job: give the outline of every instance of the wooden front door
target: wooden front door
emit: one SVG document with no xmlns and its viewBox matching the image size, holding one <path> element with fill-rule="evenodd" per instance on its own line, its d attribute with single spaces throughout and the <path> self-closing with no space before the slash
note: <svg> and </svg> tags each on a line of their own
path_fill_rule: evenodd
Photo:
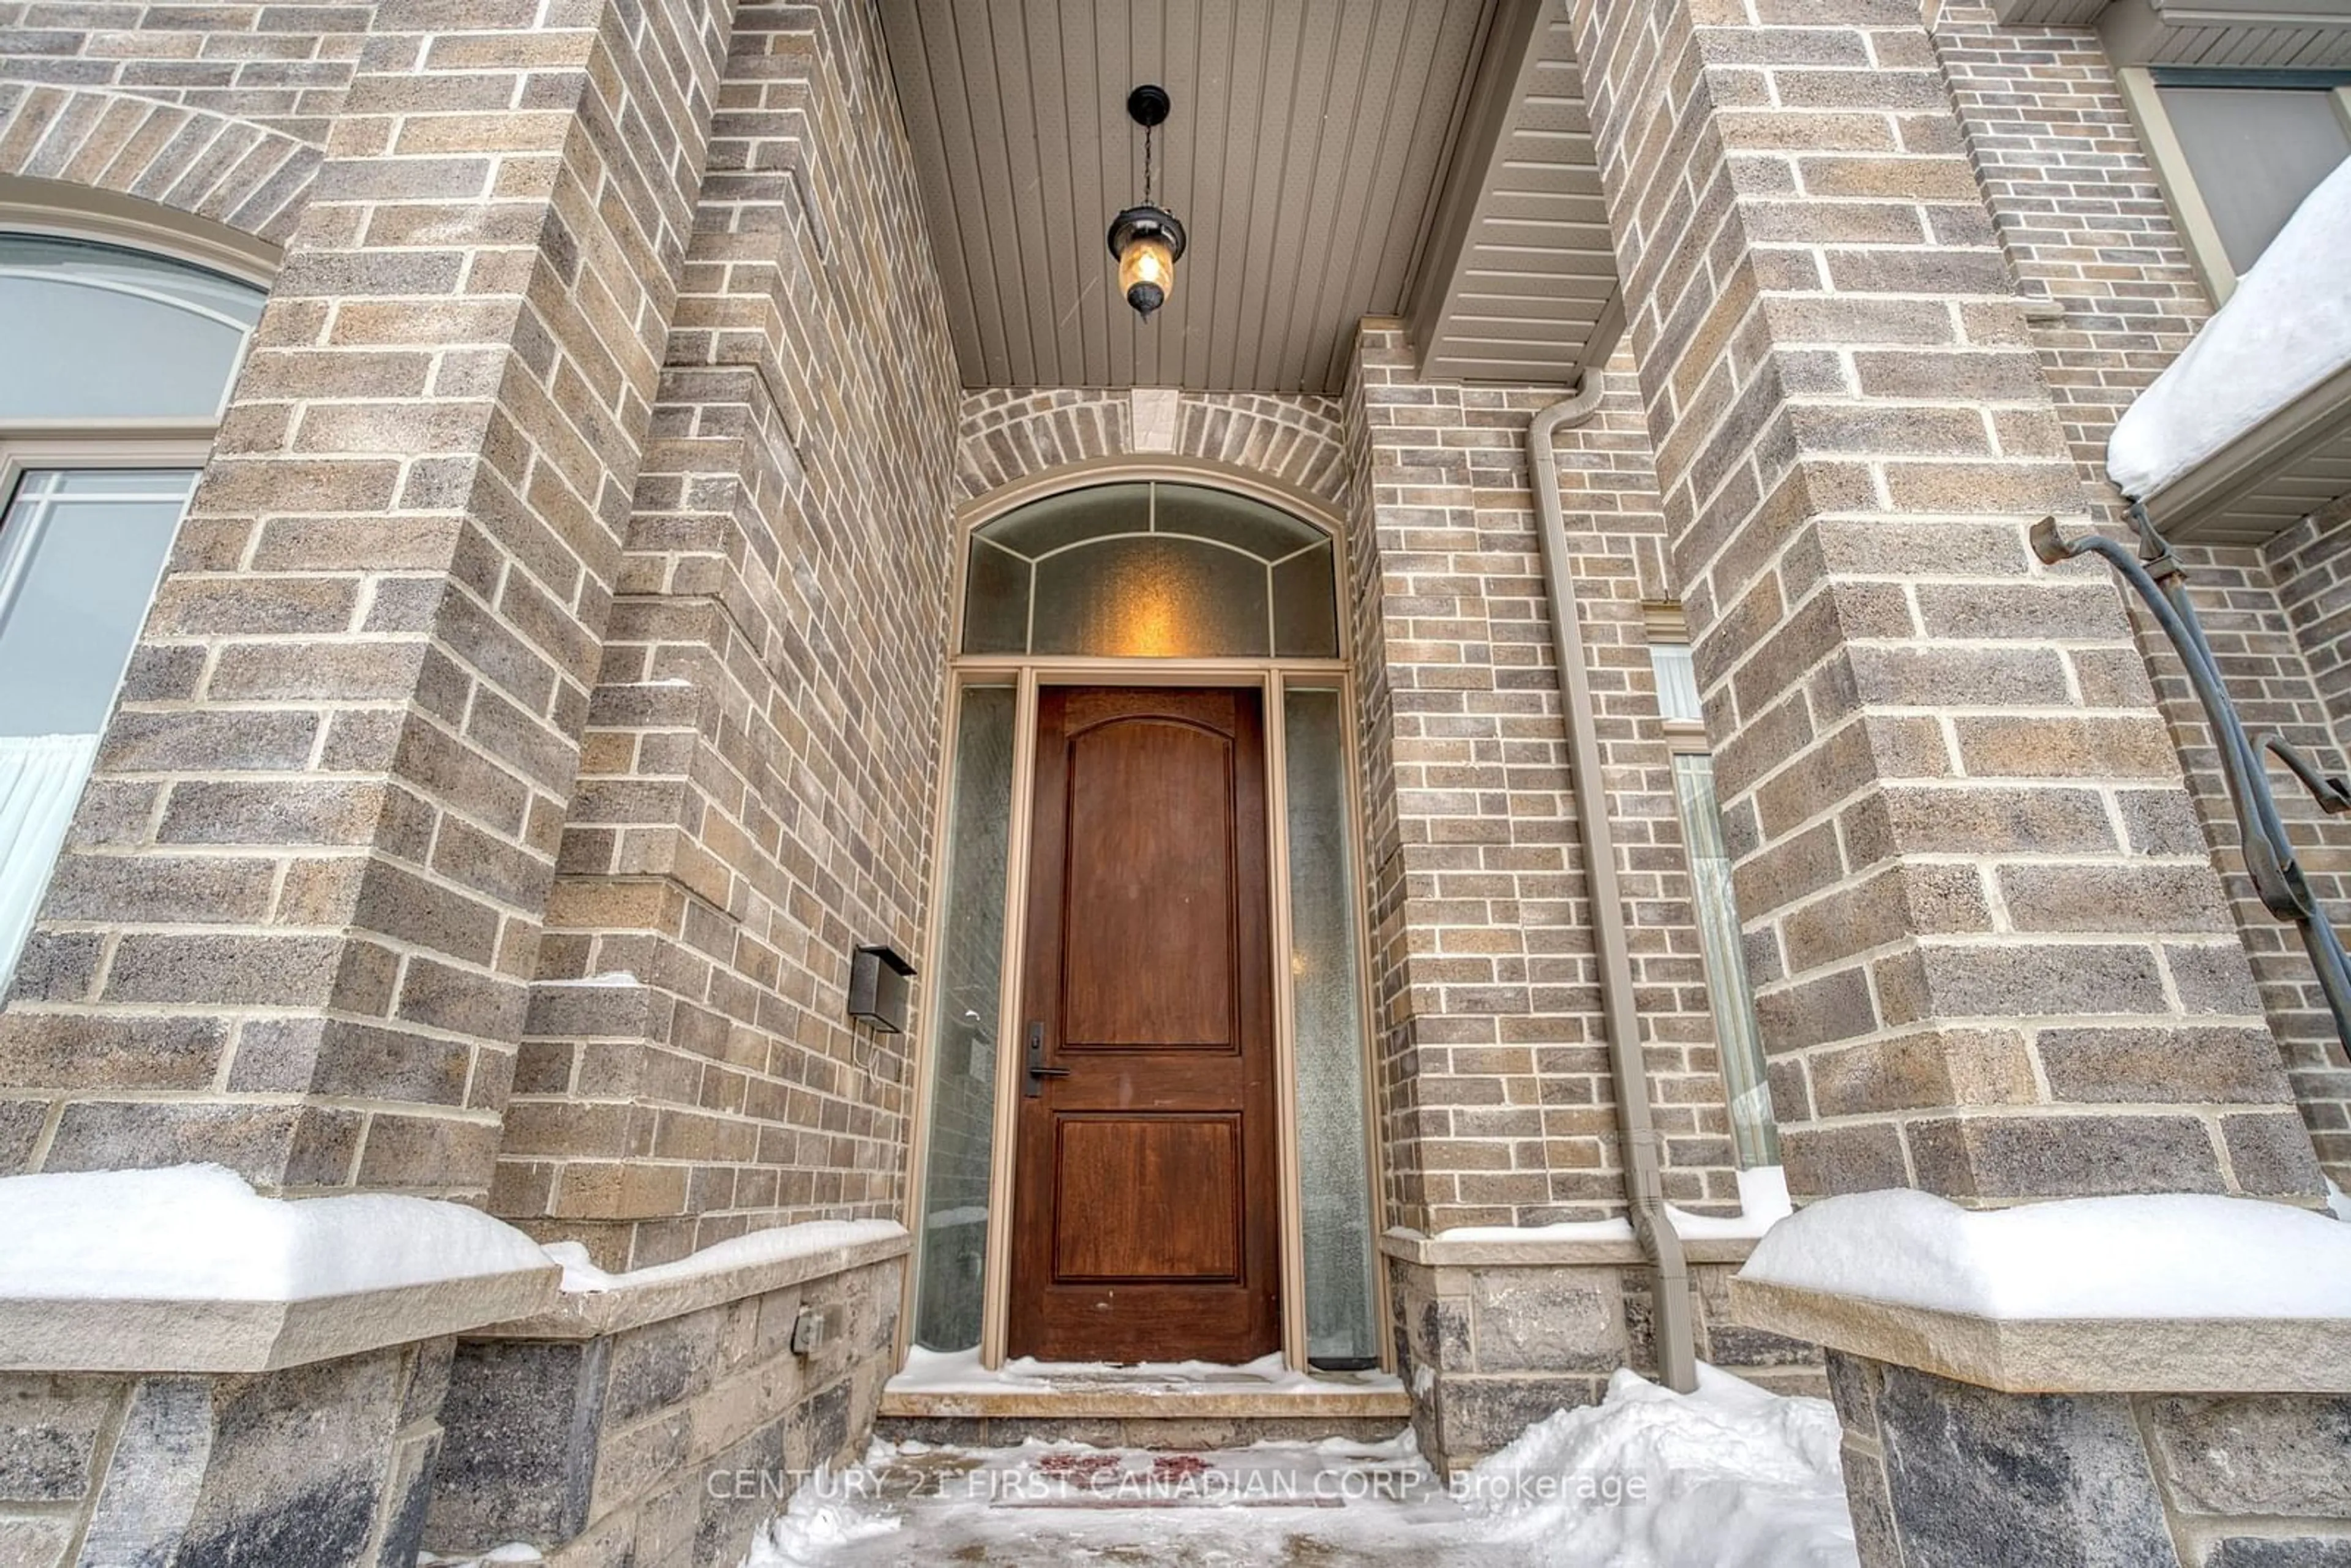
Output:
<svg viewBox="0 0 2351 1568">
<path fill-rule="evenodd" d="M 1248 1361 L 1278 1349 L 1278 1217 L 1264 747 L 1259 693 L 1228 689 L 1047 688 L 1040 693 L 1020 1053 L 1008 1353 L 1061 1361 Z"/>
</svg>

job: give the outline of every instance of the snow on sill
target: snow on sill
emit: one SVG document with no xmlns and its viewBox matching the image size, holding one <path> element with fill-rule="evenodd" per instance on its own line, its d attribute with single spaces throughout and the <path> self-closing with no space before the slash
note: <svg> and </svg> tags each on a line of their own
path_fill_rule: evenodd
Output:
<svg viewBox="0 0 2351 1568">
<path fill-rule="evenodd" d="M 2126 1196 L 2052 1201 L 1996 1211 L 1970 1211 L 1935 1195 L 1904 1189 L 1834 1197 L 1811 1205 L 1761 1239 L 1739 1278 L 1771 1285 L 2004 1321 L 2064 1320 L 2351 1319 L 2351 1228 L 2324 1214 L 2254 1198 L 2185 1194 Z"/>
<path fill-rule="evenodd" d="M 1685 1240 L 1758 1239 L 1792 1211 L 1782 1167 L 1772 1165 L 1738 1172 L 1742 1213 L 1731 1218 L 1695 1215 L 1667 1204 L 1667 1213 L 1677 1234 Z M 1437 1233 L 1431 1239 L 1443 1242 L 1473 1242 L 1482 1244 L 1551 1244 L 1563 1242 L 1629 1242 L 1635 1239 L 1629 1219 L 1619 1218 L 1605 1220 L 1562 1222 L 1542 1227 L 1478 1226 L 1452 1228 Z M 1390 1232 L 1417 1238 L 1416 1233 L 1400 1230 Z"/>
<path fill-rule="evenodd" d="M 975 1395 L 1014 1393 L 1051 1393 L 1072 1383 L 1131 1385 L 1138 1394 L 1207 1391 L 1252 1394 L 1325 1394 L 1338 1387 L 1352 1392 L 1399 1391 L 1404 1385 L 1392 1375 L 1350 1373 L 1343 1383 L 1288 1368 L 1278 1352 L 1238 1365 L 1196 1361 L 1128 1364 L 1043 1362 L 1029 1357 L 1013 1358 L 993 1372 L 981 1367 L 979 1351 L 939 1352 L 911 1346 L 904 1368 L 884 1385 L 890 1394 Z"/>
<path fill-rule="evenodd" d="M 632 972 L 623 970 L 603 972 L 587 977 L 535 981 L 537 985 L 584 988 L 618 988 L 642 986 L 644 982 Z"/>
<path fill-rule="evenodd" d="M 1792 1212 L 1782 1166 L 1769 1166 L 1740 1170 L 1737 1175 L 1741 1201 L 1741 1214 L 1729 1218 L 1694 1215 L 1667 1205 L 1668 1213 L 1677 1234 L 1686 1239 L 1758 1239 Z"/>
<path fill-rule="evenodd" d="M 544 1247 L 545 1257 L 563 1266 L 561 1291 L 568 1295 L 601 1293 L 697 1280 L 732 1270 L 793 1259 L 905 1237 L 905 1228 L 893 1221 L 871 1219 L 852 1221 L 819 1220 L 766 1229 L 721 1241 L 673 1262 L 611 1274 L 593 1264 L 584 1246 L 576 1242 L 554 1242 Z"/>
<path fill-rule="evenodd" d="M 192 1165 L 152 1170 L 40 1174 L 0 1179 L 0 1300 L 207 1301 L 280 1303 L 544 1270 L 549 1260 L 522 1231 L 461 1204 L 392 1194 L 361 1194 L 294 1200 L 261 1197 L 238 1175 L 218 1165 Z"/>
<path fill-rule="evenodd" d="M 2351 366 L 2351 290 L 2343 287 L 2344 253 L 2351 245 L 2351 162 L 2346 162 L 2311 193 L 2244 277 L 2229 300 L 2205 323 L 2177 359 L 2126 408 L 2111 433 L 2105 459 L 2108 474 L 2124 494 L 2145 501 L 2155 497 Z"/>
</svg>

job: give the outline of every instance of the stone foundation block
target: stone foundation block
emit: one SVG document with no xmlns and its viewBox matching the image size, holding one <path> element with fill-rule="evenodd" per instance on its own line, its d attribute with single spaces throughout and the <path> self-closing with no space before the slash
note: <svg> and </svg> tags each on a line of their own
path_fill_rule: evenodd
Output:
<svg viewBox="0 0 2351 1568">
<path fill-rule="evenodd" d="M 1413 1425 L 1424 1455 L 1447 1474 L 1466 1469 L 1557 1410 L 1595 1403 L 1620 1366 L 1655 1376 L 1653 1275 L 1631 1243 L 1575 1244 L 1600 1254 L 1589 1261 L 1514 1261 L 1527 1245 L 1392 1240 L 1388 1257 L 1398 1367 L 1414 1399 Z M 1732 1265 L 1728 1261 L 1693 1267 L 1700 1356 L 1790 1393 L 1822 1393 L 1818 1347 L 1733 1321 L 1725 1284 Z"/>
<path fill-rule="evenodd" d="M 424 1546 L 457 1557 L 517 1540 L 537 1546 L 557 1568 L 729 1568 L 743 1559 L 754 1532 L 817 1465 L 852 1460 L 872 1431 L 894 1341 L 904 1241 L 878 1260 L 858 1253 L 829 1268 L 792 1260 L 747 1289 L 722 1279 L 702 1290 L 675 1284 L 570 1301 L 571 1322 L 556 1313 L 457 1344 L 443 1419 L 446 1435 L 424 1524 Z M 806 1356 L 790 1352 L 791 1327 L 808 1311 L 824 1322 L 819 1346 Z"/>
<path fill-rule="evenodd" d="M 602 1425 L 611 1342 L 601 1339 L 580 1342 L 469 1341 L 458 1344 L 443 1411 L 444 1428 L 449 1437 L 428 1502 L 429 1540 L 493 1544 L 519 1539 L 549 1545 L 577 1536 L 588 1522 L 595 1448 L 592 1439 Z"/>
<path fill-rule="evenodd" d="M 2306 1537 L 2286 1538 L 2233 1537 L 2221 1541 L 2205 1560 L 2204 1568 L 2351 1568 L 2351 1540 Z"/>
<path fill-rule="evenodd" d="M 2351 1551 L 2351 1399 L 2302 1395 L 2020 1394 L 1997 1391 L 1831 1349 L 1828 1374 L 1844 1429 L 1845 1481 L 1864 1568 L 1917 1568 L 1921 1564 L 1991 1563 L 2022 1568 L 2346 1568 Z"/>
<path fill-rule="evenodd" d="M 1987 1531 L 1997 1520 L 1998 1561 L 2021 1568 L 2115 1568 L 2165 1562 L 2170 1546 L 2154 1477 L 2137 1440 L 2127 1400 L 2115 1396 L 2022 1396 L 1998 1394 L 1898 1366 L 1886 1366 L 1876 1381 L 1875 1402 L 1885 1480 L 1905 1562 L 1975 1562 L 1993 1542 Z"/>
<path fill-rule="evenodd" d="M 7 1568 L 240 1568 L 246 1564 L 298 1563 L 318 1568 L 410 1568 L 421 1545 L 423 1499 L 440 1441 L 437 1412 L 449 1342 L 438 1340 L 257 1375 L 0 1375 L 0 1564 Z"/>
<path fill-rule="evenodd" d="M 2142 1420 L 2165 1488 L 2181 1511 L 2201 1515 L 2265 1515 L 2289 1518 L 2351 1520 L 2351 1396 L 2243 1396 L 2149 1398 L 2142 1402 Z"/>
</svg>

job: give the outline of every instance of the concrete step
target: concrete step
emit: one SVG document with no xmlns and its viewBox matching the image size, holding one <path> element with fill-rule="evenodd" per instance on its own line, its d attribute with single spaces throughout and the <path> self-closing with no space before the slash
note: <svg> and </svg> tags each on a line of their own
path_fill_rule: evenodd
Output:
<svg viewBox="0 0 2351 1568">
<path fill-rule="evenodd" d="M 957 1389 L 884 1388 L 877 1433 L 887 1440 L 910 1439 L 969 1448 L 1005 1447 L 1033 1437 L 1144 1449 L 1193 1449 L 1240 1447 L 1255 1441 L 1315 1441 L 1328 1437 L 1374 1442 L 1393 1436 L 1409 1423 L 1410 1397 L 1390 1376 L 1335 1375 L 1270 1388 L 1252 1379 L 1172 1379 L 1107 1372 L 1097 1376 L 1053 1378 L 1048 1386 Z"/>
</svg>

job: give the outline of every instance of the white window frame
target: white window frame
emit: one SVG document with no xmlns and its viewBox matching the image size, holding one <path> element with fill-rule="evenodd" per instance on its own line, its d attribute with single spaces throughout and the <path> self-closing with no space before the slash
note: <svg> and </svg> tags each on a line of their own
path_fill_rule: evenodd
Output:
<svg viewBox="0 0 2351 1568">
<path fill-rule="evenodd" d="M 114 246 L 225 275 L 266 292 L 283 258 L 282 247 L 208 220 L 110 193 L 17 176 L 0 176 L 0 230 Z"/>
<path fill-rule="evenodd" d="M 142 469 L 202 472 L 211 451 L 211 434 L 124 434 L 119 429 L 101 425 L 84 431 L 46 431 L 19 434 L 0 431 L 0 556 L 6 554 L 6 518 L 16 507 L 19 486 L 27 474 L 71 470 L 112 470 Z M 120 700 L 120 679 L 99 731 L 102 735 Z M 118 426 L 142 422 L 115 422 Z"/>
<path fill-rule="evenodd" d="M 2215 219 L 2198 187 L 2188 155 L 2160 94 L 2157 67 L 2122 66 L 2116 72 L 2124 103 L 2142 142 L 2191 261 L 2216 308 L 2232 296 L 2241 277 L 2231 261 Z M 2264 73 L 2281 78 L 2323 73 L 2248 70 L 2213 73 L 2215 86 L 2232 85 L 2262 91 Z M 2329 89 L 2339 120 L 2351 132 L 2351 82 Z M 2279 79 L 2268 90 L 2289 90 L 2284 79 Z"/>
<path fill-rule="evenodd" d="M 0 232 L 107 245 L 221 274 L 266 293 L 281 253 L 276 247 L 198 218 L 108 193 L 7 175 L 0 178 Z M 97 417 L 16 420 L 0 423 L 0 519 L 14 509 L 21 484 L 28 473 L 65 470 L 161 469 L 202 472 L 209 462 L 221 420 L 258 329 L 247 333 L 224 382 L 220 400 L 211 419 Z M 145 637 L 144 614 L 98 729 L 101 737 L 115 721 L 129 665 Z M 4 988 L 22 955 L 0 951 L 0 988 Z M 61 193 L 74 198 L 71 206 L 57 200 Z"/>
<path fill-rule="evenodd" d="M 224 275 L 266 293 L 282 253 L 277 247 L 204 219 L 110 193 L 15 176 L 0 177 L 0 232 L 111 246 Z M 13 507 L 25 473 L 57 469 L 169 468 L 202 471 L 209 461 L 219 423 L 258 328 L 248 335 L 226 377 L 214 418 L 70 417 L 0 422 L 0 517 Z"/>
<path fill-rule="evenodd" d="M 14 503 L 18 484 L 27 472 L 66 469 L 203 469 L 211 452 L 212 433 L 183 434 L 170 426 L 162 434 L 129 434 L 113 427 L 94 426 L 86 431 L 32 429 L 17 425 L 0 430 L 0 513 Z"/>
</svg>

